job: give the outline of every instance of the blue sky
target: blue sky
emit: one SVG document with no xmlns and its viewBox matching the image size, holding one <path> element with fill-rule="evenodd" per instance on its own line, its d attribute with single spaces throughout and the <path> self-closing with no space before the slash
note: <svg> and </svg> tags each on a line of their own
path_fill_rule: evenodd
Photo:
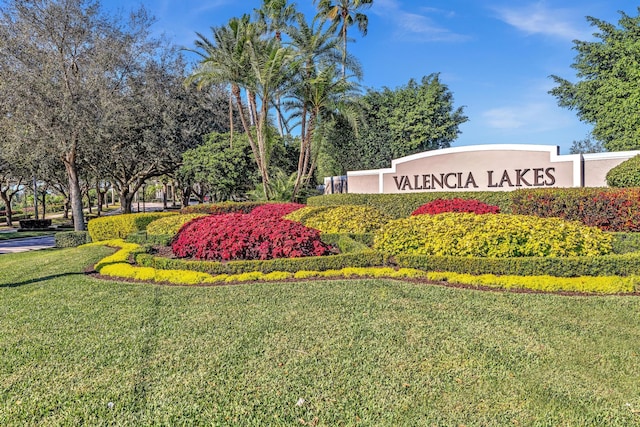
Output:
<svg viewBox="0 0 640 427">
<path fill-rule="evenodd" d="M 636 17 L 638 4 L 620 0 L 597 1 L 589 0 L 542 1 L 474 0 L 374 0 L 372 7 L 366 12 L 369 17 L 368 35 L 364 38 L 351 26 L 350 33 L 354 40 L 349 46 L 350 51 L 361 61 L 364 72 L 363 86 L 367 88 L 397 87 L 435 72 L 441 73 L 441 79 L 453 93 L 456 106 L 464 106 L 469 121 L 460 127 L 462 133 L 452 146 L 483 144 L 543 144 L 560 145 L 562 153 L 567 153 L 573 141 L 584 139 L 592 128 L 577 119 L 575 112 L 558 107 L 555 98 L 547 93 L 553 86 L 551 73 L 575 81 L 575 73 L 570 66 L 574 59 L 573 40 L 592 40 L 593 29 L 584 17 L 590 16 L 617 24 L 620 10 Z M 157 20 L 154 31 L 164 33 L 178 45 L 192 48 L 196 31 L 209 35 L 211 26 L 223 25 L 232 17 L 251 12 L 261 4 L 261 0 L 104 0 L 103 5 L 109 9 L 126 11 L 142 3 Z M 312 0 L 297 0 L 298 9 L 311 18 L 315 11 Z"/>
</svg>

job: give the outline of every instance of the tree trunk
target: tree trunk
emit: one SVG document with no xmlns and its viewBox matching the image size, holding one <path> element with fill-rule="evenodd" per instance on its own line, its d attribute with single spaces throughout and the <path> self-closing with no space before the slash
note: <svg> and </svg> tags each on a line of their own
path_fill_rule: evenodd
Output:
<svg viewBox="0 0 640 427">
<path fill-rule="evenodd" d="M 10 196 L 7 188 L 7 190 L 0 191 L 0 197 L 3 201 L 6 207 L 6 222 L 7 226 L 12 227 L 12 212 L 11 203 L 12 195 Z"/>
<path fill-rule="evenodd" d="M 63 159 L 69 182 L 69 194 L 74 225 L 74 231 L 85 231 L 84 215 L 83 210 L 82 194 L 79 182 L 79 178 L 76 161 L 76 149 L 75 145 L 70 151 L 66 153 Z"/>
<path fill-rule="evenodd" d="M 133 199 L 136 192 L 130 192 L 128 186 L 121 186 L 120 193 L 120 199 L 121 209 L 123 213 L 128 214 L 132 213 L 132 209 Z"/>
<path fill-rule="evenodd" d="M 101 190 L 100 185 L 98 180 L 96 180 L 96 184 L 97 204 L 97 208 L 96 206 L 97 212 L 97 216 L 101 216 L 103 202 L 104 200 L 104 194 Z"/>
<path fill-rule="evenodd" d="M 181 199 L 182 207 L 183 209 L 188 206 L 189 206 L 189 202 L 191 194 L 191 187 L 185 187 L 181 188 Z"/>
<path fill-rule="evenodd" d="M 45 219 L 46 217 L 46 191 L 43 191 L 41 201 L 42 215 L 42 219 Z"/>
</svg>

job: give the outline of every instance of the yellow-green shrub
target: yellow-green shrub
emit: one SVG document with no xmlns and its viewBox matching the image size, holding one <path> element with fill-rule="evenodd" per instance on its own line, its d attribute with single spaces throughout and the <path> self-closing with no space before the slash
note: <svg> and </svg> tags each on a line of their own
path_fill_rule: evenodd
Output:
<svg viewBox="0 0 640 427">
<path fill-rule="evenodd" d="M 146 228 L 147 234 L 152 235 L 166 235 L 175 236 L 184 224 L 196 218 L 206 216 L 205 214 L 196 214 L 186 214 L 174 215 L 157 219 L 148 224 Z"/>
<path fill-rule="evenodd" d="M 576 222 L 571 222 L 556 218 L 540 218 L 532 216 L 503 214 L 485 215 L 478 215 L 466 213 L 445 213 L 436 215 L 422 215 L 391 221 L 376 233 L 374 239 L 374 248 L 388 254 L 484 257 L 522 257 L 529 256 L 548 257 L 591 256 L 607 254 L 611 251 L 612 237 L 594 227 L 588 227 Z"/>
<path fill-rule="evenodd" d="M 178 214 L 174 212 L 158 212 L 156 213 L 146 213 L 126 214 L 101 217 L 90 220 L 88 224 L 88 231 L 91 238 L 94 242 L 105 240 L 121 238 L 123 239 L 132 233 L 145 230 L 148 224 L 157 219 Z"/>
<path fill-rule="evenodd" d="M 479 286 L 483 286 L 506 289 L 526 289 L 549 292 L 560 291 L 609 294 L 634 292 L 638 281 L 638 276 L 623 277 L 617 276 L 583 277 L 562 278 L 549 276 L 515 276 L 477 275 L 463 274 L 447 272 L 431 272 L 426 276 L 430 280 Z"/>
<path fill-rule="evenodd" d="M 355 233 L 360 234 L 372 232 L 378 229 L 388 222 L 391 218 L 374 208 L 366 206 L 344 205 L 346 206 L 324 207 L 309 207 L 297 210 L 284 218 L 300 222 L 304 225 L 321 231 L 325 233 Z"/>
</svg>

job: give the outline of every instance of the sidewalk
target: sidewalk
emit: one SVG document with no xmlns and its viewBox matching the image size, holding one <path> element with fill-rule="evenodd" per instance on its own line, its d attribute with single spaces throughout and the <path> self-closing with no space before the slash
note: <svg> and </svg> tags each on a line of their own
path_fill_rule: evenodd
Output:
<svg viewBox="0 0 640 427">
<path fill-rule="evenodd" d="M 33 237 L 13 239 L 2 241 L 0 241 L 0 254 L 13 253 L 52 248 L 55 246 L 55 238 L 52 234 L 48 236 Z"/>
</svg>

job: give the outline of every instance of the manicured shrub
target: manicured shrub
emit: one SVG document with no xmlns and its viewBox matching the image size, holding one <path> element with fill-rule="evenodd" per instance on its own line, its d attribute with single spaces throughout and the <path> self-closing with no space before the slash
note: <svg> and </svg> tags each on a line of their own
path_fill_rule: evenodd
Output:
<svg viewBox="0 0 640 427">
<path fill-rule="evenodd" d="M 612 245 L 613 247 L 613 252 L 616 254 L 622 254 L 636 252 L 640 252 L 640 233 L 628 232 L 621 232 L 617 233 L 612 233 L 613 237 Z"/>
<path fill-rule="evenodd" d="M 596 276 L 621 276 L 640 275 L 640 253 L 630 253 L 621 255 L 614 254 L 599 256 L 561 257 L 524 257 L 502 258 L 446 256 L 424 255 L 398 255 L 393 258 L 399 267 L 414 268 L 430 271 L 446 271 L 473 274 L 487 274 L 528 276 L 549 275 L 557 277 Z"/>
<path fill-rule="evenodd" d="M 97 241 L 113 239 L 123 239 L 132 233 L 145 230 L 148 224 L 157 219 L 178 214 L 174 212 L 158 212 L 154 213 L 143 213 L 116 215 L 101 217 L 93 219 L 88 222 L 88 231 L 92 241 L 97 242 Z"/>
<path fill-rule="evenodd" d="M 172 236 L 176 235 L 182 226 L 193 219 L 205 216 L 205 214 L 181 214 L 177 215 L 174 215 L 157 219 L 151 222 L 146 228 L 147 235 L 168 235 Z"/>
<path fill-rule="evenodd" d="M 323 206 L 356 205 L 370 206 L 395 219 L 408 217 L 414 211 L 423 204 L 439 199 L 461 198 L 466 199 L 475 199 L 488 204 L 498 206 L 501 213 L 511 213 L 511 192 L 491 191 L 482 191 L 480 192 L 432 192 L 401 194 L 337 194 L 312 197 L 307 199 L 307 205 L 315 207 Z"/>
<path fill-rule="evenodd" d="M 255 208 L 264 204 L 264 202 L 230 202 L 210 203 L 205 203 L 187 206 L 181 209 L 180 213 L 184 214 L 199 213 L 213 215 L 231 213 L 251 213 Z"/>
<path fill-rule="evenodd" d="M 398 220 L 391 221 L 375 234 L 374 248 L 392 255 L 404 254 L 453 256 L 500 257 L 547 256 L 554 257 L 586 255 L 590 256 L 606 254 L 611 251 L 611 243 L 612 237 L 593 227 L 589 227 L 555 218 L 539 218 L 531 216 L 498 214 L 494 215 L 478 215 L 466 213 L 445 213 L 437 215 L 420 215 Z"/>
<path fill-rule="evenodd" d="M 427 274 L 430 280 L 445 281 L 457 284 L 463 284 L 504 289 L 527 289 L 548 292 L 557 292 L 561 291 L 568 292 L 595 293 L 603 294 L 630 293 L 635 291 L 639 280 L 635 277 L 582 277 L 562 278 L 545 275 L 535 276 L 497 276 L 488 274 L 476 276 L 468 274 L 462 274 L 447 272 L 431 272 Z"/>
<path fill-rule="evenodd" d="M 316 256 L 296 258 L 282 258 L 267 260 L 232 261 L 226 262 L 189 260 L 161 257 L 143 253 L 136 255 L 136 262 L 141 265 L 161 269 L 173 269 L 205 272 L 211 274 L 238 274 L 255 271 L 266 273 L 277 271 L 295 272 L 301 270 L 309 270 L 324 271 L 334 269 L 340 269 L 348 267 L 363 267 L 384 266 L 389 264 L 388 256 L 375 251 L 366 251 L 323 256 Z"/>
<path fill-rule="evenodd" d="M 293 212 L 305 207 L 305 205 L 296 203 L 268 203 L 257 207 L 251 211 L 251 215 L 256 218 L 272 217 L 277 218 L 281 218 Z"/>
<path fill-rule="evenodd" d="M 429 214 L 433 215 L 448 212 L 457 212 L 481 214 L 494 213 L 499 213 L 500 209 L 498 206 L 490 205 L 475 199 L 466 199 L 454 198 L 452 199 L 438 199 L 423 205 L 414 211 L 411 215 Z"/>
<path fill-rule="evenodd" d="M 327 255 L 331 253 L 331 248 L 320 240 L 319 232 L 295 222 L 278 218 L 264 217 L 259 220 L 250 215 L 242 214 L 224 214 L 196 219 L 185 225 L 180 231 L 172 245 L 173 253 L 179 257 L 191 257 L 203 260 L 218 260 L 222 261 L 239 260 L 267 259 L 288 257 L 293 258 L 298 257 Z"/>
<path fill-rule="evenodd" d="M 298 220 L 303 224 L 307 226 L 321 231 L 325 233 L 353 233 L 360 234 L 372 232 L 378 229 L 388 222 L 391 218 L 381 213 L 377 209 L 365 206 L 356 206 L 347 205 L 341 206 L 318 208 L 304 208 L 284 217 L 293 220 Z"/>
<path fill-rule="evenodd" d="M 640 187 L 640 154 L 623 162 L 609 171 L 606 176 L 607 185 L 611 187 Z"/>
<path fill-rule="evenodd" d="M 625 231 L 640 231 L 640 188 L 613 189 L 607 188 L 579 188 L 562 189 L 517 190 L 513 192 L 513 213 L 546 217 L 558 217 L 573 221 L 579 221 L 586 225 L 598 227 L 603 230 L 620 232 Z"/>
<path fill-rule="evenodd" d="M 71 231 L 67 232 L 59 232 L 55 234 L 55 248 L 66 248 L 75 247 L 91 242 L 91 239 L 88 232 L 84 231 Z"/>
</svg>

